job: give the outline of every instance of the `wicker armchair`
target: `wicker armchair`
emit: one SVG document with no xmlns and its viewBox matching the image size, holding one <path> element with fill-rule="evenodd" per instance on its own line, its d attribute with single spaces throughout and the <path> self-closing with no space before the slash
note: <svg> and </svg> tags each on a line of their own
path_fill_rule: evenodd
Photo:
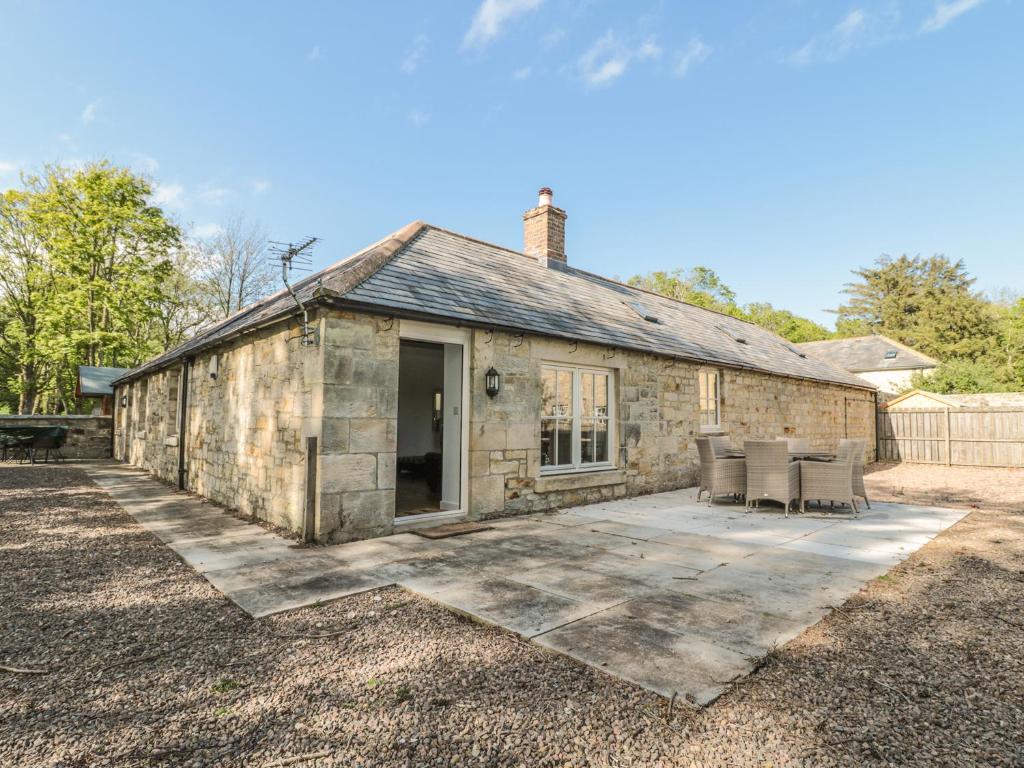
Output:
<svg viewBox="0 0 1024 768">
<path fill-rule="evenodd" d="M 726 452 L 731 448 L 731 442 L 727 436 L 721 435 L 723 436 L 709 436 L 707 439 L 710 443 L 716 458 L 726 458 L 727 456 Z"/>
<path fill-rule="evenodd" d="M 811 449 L 810 444 L 810 440 L 806 438 L 791 438 L 781 437 L 777 440 L 787 442 L 788 452 L 809 452 Z"/>
<path fill-rule="evenodd" d="M 725 494 L 746 495 L 746 461 L 741 458 L 721 458 L 716 456 L 711 440 L 707 438 L 698 438 L 696 442 L 700 459 L 700 477 L 698 493 L 698 501 L 702 492 L 709 492 L 708 505 L 712 504 L 715 496 Z"/>
<path fill-rule="evenodd" d="M 831 462 L 809 461 L 800 461 L 800 511 L 806 511 L 806 500 L 837 502 L 849 505 L 855 514 L 859 514 L 854 497 L 853 480 L 855 457 L 855 446 L 841 446 L 836 460 Z"/>
<path fill-rule="evenodd" d="M 865 441 L 858 439 L 841 439 L 839 446 L 839 453 L 843 454 L 845 449 L 850 448 L 853 452 L 854 456 L 853 479 L 853 489 L 854 495 L 862 497 L 868 509 L 871 509 L 864 482 L 864 463 Z"/>
<path fill-rule="evenodd" d="M 799 467 L 796 462 L 790 462 L 787 443 L 774 440 L 745 442 L 747 486 L 747 505 L 762 500 L 772 500 L 783 503 L 787 517 L 791 504 L 800 499 L 800 482 Z"/>
</svg>

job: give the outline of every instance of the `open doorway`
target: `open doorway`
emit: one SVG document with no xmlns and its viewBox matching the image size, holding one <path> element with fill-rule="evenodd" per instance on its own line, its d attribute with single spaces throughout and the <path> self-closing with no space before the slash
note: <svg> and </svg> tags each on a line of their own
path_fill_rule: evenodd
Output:
<svg viewBox="0 0 1024 768">
<path fill-rule="evenodd" d="M 395 517 L 410 517 L 461 509 L 461 457 L 462 345 L 402 339 L 400 343 Z"/>
</svg>

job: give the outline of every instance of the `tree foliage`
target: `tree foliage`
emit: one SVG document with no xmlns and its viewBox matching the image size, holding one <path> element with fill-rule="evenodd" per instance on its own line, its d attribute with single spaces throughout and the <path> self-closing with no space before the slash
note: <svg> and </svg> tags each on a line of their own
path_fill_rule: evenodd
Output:
<svg viewBox="0 0 1024 768">
<path fill-rule="evenodd" d="M 629 285 L 657 293 L 698 306 L 722 312 L 756 324 L 793 342 L 811 341 L 829 338 L 831 333 L 821 325 L 786 310 L 777 309 L 769 303 L 761 302 L 741 306 L 736 303 L 736 294 L 712 269 L 702 266 L 697 266 L 689 270 L 677 269 L 670 272 L 659 271 L 631 277 L 626 281 Z"/>
</svg>

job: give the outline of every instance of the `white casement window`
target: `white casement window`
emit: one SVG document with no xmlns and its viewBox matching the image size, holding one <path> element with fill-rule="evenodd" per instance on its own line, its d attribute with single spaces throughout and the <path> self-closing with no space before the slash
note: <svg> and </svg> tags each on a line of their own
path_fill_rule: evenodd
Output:
<svg viewBox="0 0 1024 768">
<path fill-rule="evenodd" d="M 613 421 L 612 375 L 610 371 L 559 366 L 543 366 L 542 371 L 541 465 L 543 472 L 555 472 L 609 468 L 612 464 L 611 453 Z"/>
<path fill-rule="evenodd" d="M 703 368 L 698 371 L 699 425 L 701 431 L 707 432 L 718 431 L 721 425 L 721 411 L 720 380 L 719 371 L 712 369 Z"/>
</svg>

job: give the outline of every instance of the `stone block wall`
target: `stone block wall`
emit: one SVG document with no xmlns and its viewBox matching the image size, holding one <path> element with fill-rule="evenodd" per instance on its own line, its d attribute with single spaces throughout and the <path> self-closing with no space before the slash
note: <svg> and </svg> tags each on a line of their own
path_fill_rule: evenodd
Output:
<svg viewBox="0 0 1024 768">
<path fill-rule="evenodd" d="M 704 366 L 646 354 L 533 337 L 475 331 L 470 383 L 474 394 L 470 428 L 470 512 L 473 517 L 487 518 L 576 505 L 613 498 L 695 485 L 699 466 L 695 439 L 701 436 L 698 407 L 698 372 Z M 739 447 L 745 439 L 765 439 L 788 435 L 809 438 L 816 449 L 834 449 L 842 437 L 861 437 L 867 441 L 867 460 L 874 456 L 874 398 L 870 391 L 719 367 L 721 386 L 721 429 Z M 616 469 L 564 475 L 541 475 L 540 467 L 541 366 L 545 363 L 610 369 L 614 379 Z M 492 365 L 503 375 L 502 390 L 494 400 L 480 395 L 484 373 Z"/>
<path fill-rule="evenodd" d="M 70 459 L 92 459 L 111 458 L 111 442 L 113 422 L 111 416 L 71 415 L 50 416 L 40 415 L 1 415 L 0 420 L 0 427 L 14 427 L 27 426 L 38 427 L 61 426 L 68 428 L 67 440 L 61 451 L 64 457 Z"/>
<path fill-rule="evenodd" d="M 323 369 L 322 347 L 301 347 L 292 321 L 251 333 L 198 355 L 190 366 L 186 434 L 186 489 L 232 509 L 298 533 L 302 531 L 305 506 L 306 436 L 320 436 Z M 120 458 L 147 470 L 169 483 L 178 483 L 178 391 L 182 366 L 176 365 L 134 381 L 117 392 L 130 395 L 130 406 L 118 409 L 118 429 L 114 442 Z M 215 356 L 217 376 L 211 376 Z"/>
<path fill-rule="evenodd" d="M 395 506 L 399 357 L 399 324 L 396 320 L 330 311 L 324 319 L 322 338 L 324 367 L 322 442 L 320 447 L 317 539 L 325 541 L 346 541 L 386 535 L 392 532 Z"/>
</svg>

